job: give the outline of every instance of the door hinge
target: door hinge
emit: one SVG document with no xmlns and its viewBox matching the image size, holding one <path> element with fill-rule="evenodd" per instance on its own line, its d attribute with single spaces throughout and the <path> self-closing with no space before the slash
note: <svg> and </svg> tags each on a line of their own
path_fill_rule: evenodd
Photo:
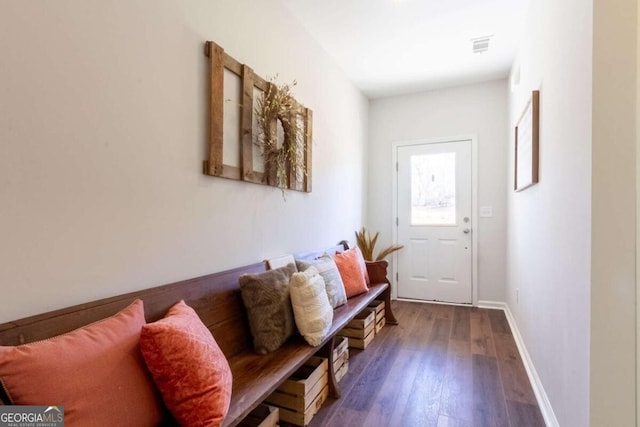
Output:
<svg viewBox="0 0 640 427">
<path fill-rule="evenodd" d="M 396 282 L 400 281 L 399 280 L 399 274 L 400 273 L 396 272 Z"/>
<path fill-rule="evenodd" d="M 399 165 L 397 161 L 396 164 L 396 171 L 399 171 Z"/>
<path fill-rule="evenodd" d="M 396 217 L 396 226 L 399 226 L 399 219 L 400 218 Z"/>
</svg>

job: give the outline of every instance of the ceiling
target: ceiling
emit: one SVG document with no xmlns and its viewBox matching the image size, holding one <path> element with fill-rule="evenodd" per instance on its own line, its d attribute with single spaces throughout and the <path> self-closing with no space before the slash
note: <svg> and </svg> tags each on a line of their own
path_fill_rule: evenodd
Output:
<svg viewBox="0 0 640 427">
<path fill-rule="evenodd" d="M 347 75 L 368 97 L 373 98 L 428 90 L 502 78 L 508 75 L 524 26 L 529 0 L 282 0 L 309 32 L 343 69 Z M 489 50 L 483 53 L 472 53 L 472 39 L 492 35 Z"/>
</svg>

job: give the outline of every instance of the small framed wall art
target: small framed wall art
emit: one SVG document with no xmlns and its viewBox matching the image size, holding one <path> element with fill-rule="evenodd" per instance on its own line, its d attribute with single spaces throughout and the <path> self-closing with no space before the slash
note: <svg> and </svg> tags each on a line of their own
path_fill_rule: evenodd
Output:
<svg viewBox="0 0 640 427">
<path fill-rule="evenodd" d="M 514 191 L 521 191 L 539 182 L 539 91 L 532 91 L 531 98 L 518 122 L 515 129 L 515 156 Z"/>
</svg>

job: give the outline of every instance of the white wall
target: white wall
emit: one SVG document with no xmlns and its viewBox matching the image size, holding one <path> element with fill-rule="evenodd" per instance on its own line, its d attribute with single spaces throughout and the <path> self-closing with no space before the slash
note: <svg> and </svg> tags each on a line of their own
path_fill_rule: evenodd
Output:
<svg viewBox="0 0 640 427">
<path fill-rule="evenodd" d="M 592 426 L 613 425 L 636 425 L 636 353 L 635 307 L 636 217 L 635 161 L 636 123 L 637 0 L 594 0 L 593 18 L 593 126 L 592 187 L 591 316 L 590 421 Z"/>
<path fill-rule="evenodd" d="M 368 225 L 371 231 L 381 230 L 380 244 L 382 248 L 392 242 L 392 144 L 396 142 L 475 134 L 478 139 L 478 162 L 479 206 L 493 206 L 493 218 L 479 218 L 479 223 L 474 229 L 474 237 L 478 238 L 479 247 L 478 274 L 478 300 L 503 301 L 505 273 L 504 268 L 505 250 L 506 190 L 508 183 L 504 166 L 507 161 L 507 84 L 504 80 L 483 83 L 410 95 L 376 99 L 370 101 L 369 126 L 369 168 Z"/>
<path fill-rule="evenodd" d="M 1 322 L 57 308 L 257 262 L 269 256 L 324 247 L 351 236 L 365 220 L 367 101 L 277 0 L 135 0 L 114 3 L 96 0 L 23 1 L 0 2 L 0 260 Z M 278 189 L 205 176 L 201 172 L 207 137 L 207 62 L 202 49 L 205 40 L 213 40 L 265 78 L 279 74 L 281 83 L 297 79 L 296 98 L 314 111 L 313 193 L 291 192 L 284 203 Z"/>
<path fill-rule="evenodd" d="M 512 74 L 520 73 L 520 82 L 510 94 L 510 130 L 514 127 L 524 108 L 532 90 L 540 89 L 540 143 L 539 184 L 518 193 L 508 191 L 507 301 L 559 423 L 563 426 L 589 426 L 589 355 L 591 230 L 591 132 L 592 8 L 580 0 L 531 2 L 526 33 Z M 513 181 L 513 136 L 511 136 L 508 167 L 509 181 Z M 519 288 L 519 304 L 514 296 Z"/>
<path fill-rule="evenodd" d="M 546 0 L 531 3 L 527 35 L 514 70 L 520 69 L 521 82 L 510 97 L 511 129 L 523 108 L 531 90 L 541 89 L 540 183 L 524 192 L 509 194 L 507 299 L 560 426 L 635 425 L 635 321 L 634 316 L 635 222 L 634 155 L 635 133 L 635 1 L 596 0 L 592 4 L 574 0 L 563 2 Z M 515 298 L 517 288 L 521 291 L 519 304 Z M 513 157 L 513 140 L 510 145 Z"/>
</svg>

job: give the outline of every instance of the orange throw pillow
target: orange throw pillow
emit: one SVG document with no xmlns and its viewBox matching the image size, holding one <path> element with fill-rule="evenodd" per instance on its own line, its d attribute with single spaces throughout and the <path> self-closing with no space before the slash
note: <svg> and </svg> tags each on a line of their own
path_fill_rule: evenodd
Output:
<svg viewBox="0 0 640 427">
<path fill-rule="evenodd" d="M 370 284 L 370 280 L 364 257 L 359 247 L 355 247 L 354 249 L 355 249 L 358 255 L 358 260 L 364 273 L 364 276 L 366 284 L 368 285 Z"/>
<path fill-rule="evenodd" d="M 347 298 L 361 294 L 368 291 L 368 289 L 365 277 L 365 272 L 362 267 L 363 261 L 361 264 L 362 255 L 358 252 L 358 248 L 353 248 L 344 252 L 335 254 L 334 259 L 339 271 L 344 284 Z"/>
<path fill-rule="evenodd" d="M 189 427 L 200 426 L 220 426 L 228 411 L 232 389 L 232 375 L 227 360 L 210 332 L 200 319 L 195 311 L 181 300 L 171 308 L 162 320 L 145 325 L 142 330 L 140 344 L 143 355 L 168 408 L 181 426 Z"/>
<path fill-rule="evenodd" d="M 145 322 L 142 300 L 137 300 L 129 306 L 114 316 L 50 339 L 13 347 L 0 347 L 0 380 L 6 389 L 8 396 L 14 405 L 64 405 L 65 424 L 72 426 L 155 426 L 162 422 L 163 406 L 143 361 L 139 348 L 140 331 Z"/>
</svg>

